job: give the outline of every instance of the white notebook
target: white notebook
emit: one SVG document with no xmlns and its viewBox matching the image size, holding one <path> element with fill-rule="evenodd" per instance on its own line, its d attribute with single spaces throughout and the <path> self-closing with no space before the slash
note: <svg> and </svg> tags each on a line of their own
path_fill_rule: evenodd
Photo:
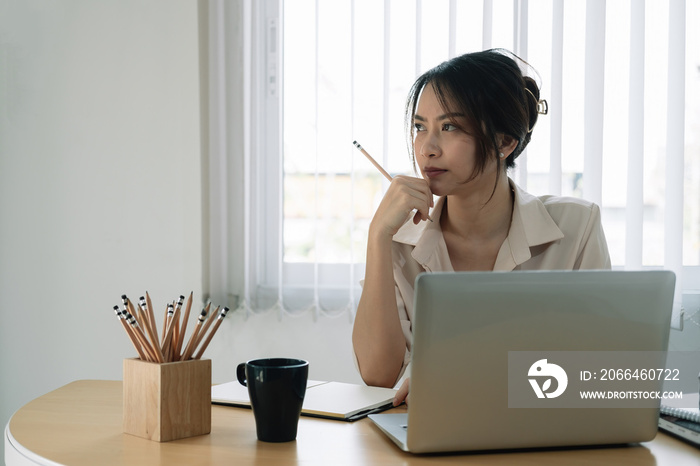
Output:
<svg viewBox="0 0 700 466">
<path fill-rule="evenodd" d="M 349 421 L 353 421 L 374 413 L 378 413 L 391 407 L 396 390 L 392 389 L 337 382 L 331 382 L 308 380 L 302 410 L 302 415 Z M 244 407 L 250 407 L 250 401 L 247 389 L 237 381 L 212 386 L 212 403 L 231 406 Z"/>
</svg>

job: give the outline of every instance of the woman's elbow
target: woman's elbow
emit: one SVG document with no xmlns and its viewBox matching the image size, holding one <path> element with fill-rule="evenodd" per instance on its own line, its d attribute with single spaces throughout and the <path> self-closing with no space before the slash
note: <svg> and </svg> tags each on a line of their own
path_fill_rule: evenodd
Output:
<svg viewBox="0 0 700 466">
<path fill-rule="evenodd" d="M 394 385 L 393 380 L 386 377 L 377 377 L 375 378 L 370 376 L 366 377 L 363 375 L 362 377 L 365 384 L 369 386 L 388 388 L 393 388 Z"/>
<path fill-rule="evenodd" d="M 390 371 L 386 369 L 386 366 L 380 365 L 377 367 L 367 367 L 367 365 L 360 365 L 359 370 L 361 376 L 365 384 L 369 386 L 372 386 L 388 388 L 393 388 L 398 378 L 399 371 Z"/>
</svg>

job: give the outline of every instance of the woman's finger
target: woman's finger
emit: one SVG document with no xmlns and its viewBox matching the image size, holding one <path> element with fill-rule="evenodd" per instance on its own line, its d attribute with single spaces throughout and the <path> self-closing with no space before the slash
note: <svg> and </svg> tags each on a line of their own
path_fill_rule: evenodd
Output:
<svg viewBox="0 0 700 466">
<path fill-rule="evenodd" d="M 393 401 L 393 406 L 398 406 L 405 401 L 408 405 L 409 386 L 409 382 L 410 378 L 406 378 L 396 394 Z"/>
<path fill-rule="evenodd" d="M 391 235 L 395 234 L 407 219 L 413 217 L 412 210 L 419 213 L 412 219 L 415 223 L 428 218 L 430 207 L 433 201 L 432 194 L 426 181 L 422 179 L 403 176 L 397 176 L 393 180 L 378 209 L 373 220 L 376 226 Z"/>
</svg>

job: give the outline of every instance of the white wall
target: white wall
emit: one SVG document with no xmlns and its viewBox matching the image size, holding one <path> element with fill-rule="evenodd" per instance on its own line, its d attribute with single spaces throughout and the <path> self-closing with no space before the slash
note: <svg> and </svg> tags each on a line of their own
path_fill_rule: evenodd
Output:
<svg viewBox="0 0 700 466">
<path fill-rule="evenodd" d="M 121 361 L 134 353 L 112 310 L 123 292 L 133 297 L 148 290 L 159 303 L 186 291 L 200 292 L 201 233 L 197 24 L 196 3 L 184 1 L 164 3 L 132 1 L 74 1 L 65 2 L 4 0 L 0 5 L 0 424 L 4 426 L 13 412 L 31 399 L 76 379 L 121 379 Z"/>
<path fill-rule="evenodd" d="M 157 307 L 190 291 L 202 299 L 202 174 L 200 151 L 199 65 L 197 3 L 190 1 L 93 0 L 50 1 L 0 0 L 0 426 L 4 427 L 13 412 L 32 399 L 76 379 L 121 379 L 122 359 L 135 354 L 112 310 L 124 292 L 134 299 L 148 290 Z M 225 322 L 206 354 L 213 359 L 214 382 L 232 380 L 236 364 L 250 358 L 273 355 L 299 356 L 311 360 L 311 377 L 359 382 L 350 354 L 350 324 L 348 319 L 322 319 L 310 325 L 311 316 L 280 321 L 274 313 L 258 316 L 233 315 Z"/>
</svg>

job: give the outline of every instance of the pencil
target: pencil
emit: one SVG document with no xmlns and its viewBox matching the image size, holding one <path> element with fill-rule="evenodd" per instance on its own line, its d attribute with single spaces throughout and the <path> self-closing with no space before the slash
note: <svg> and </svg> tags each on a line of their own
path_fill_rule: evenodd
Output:
<svg viewBox="0 0 700 466">
<path fill-rule="evenodd" d="M 137 311 L 137 309 L 126 295 L 121 296 L 124 307 L 124 311 L 128 310 L 128 314 L 134 317 L 140 328 L 143 333 L 145 328 L 145 333 L 144 337 L 149 337 L 149 327 L 146 313 L 139 312 L 140 308 Z M 158 353 L 160 352 L 155 351 L 154 347 L 148 340 L 148 338 L 146 338 L 146 346 L 150 353 L 157 361 L 161 362 L 158 358 Z"/>
<path fill-rule="evenodd" d="M 388 181 L 392 181 L 392 177 L 384 169 L 356 140 L 352 142 L 358 150 L 371 162 Z"/>
<path fill-rule="evenodd" d="M 135 334 L 142 346 L 147 357 L 146 360 L 150 361 L 152 362 L 156 360 L 155 353 L 151 346 L 147 340 L 134 316 L 130 314 L 127 310 L 123 310 L 127 323 L 129 323 L 133 329 Z"/>
<path fill-rule="evenodd" d="M 209 308 L 210 304 L 208 304 L 207 307 L 202 310 L 198 318 L 198 321 L 196 325 L 185 349 L 180 359 L 182 361 L 188 360 L 193 352 L 193 346 L 197 339 L 198 334 L 201 328 L 202 324 L 206 318 Z"/>
<path fill-rule="evenodd" d="M 145 354 L 141 346 L 131 328 L 127 323 L 118 306 L 115 305 L 113 308 L 117 316 L 125 330 L 132 344 L 136 350 L 139 355 L 140 359 L 145 360 L 147 359 Z"/>
<path fill-rule="evenodd" d="M 371 162 L 388 181 L 392 181 L 393 178 L 384 169 L 356 140 L 352 142 L 358 150 Z M 433 222 L 432 218 L 428 215 L 428 221 Z"/>
<path fill-rule="evenodd" d="M 177 348 L 180 337 L 180 323 L 182 314 L 181 310 L 184 302 L 184 296 L 180 295 L 179 297 L 177 310 L 173 325 L 173 331 L 171 347 L 171 351 L 170 360 L 172 361 L 176 360 L 176 356 L 180 356 L 177 353 Z"/>
<path fill-rule="evenodd" d="M 177 322 L 179 318 L 180 311 L 184 298 L 181 294 L 173 312 L 173 305 L 168 305 L 168 324 L 166 332 L 163 338 L 164 343 L 163 348 L 163 354 L 165 354 L 169 362 L 172 360 L 172 349 L 173 343 L 172 336 Z"/>
<path fill-rule="evenodd" d="M 182 346 L 184 342 L 185 333 L 187 328 L 193 297 L 193 292 L 191 292 L 186 303 L 184 316 L 183 318 L 177 345 L 175 353 L 177 358 L 181 357 Z"/>
<path fill-rule="evenodd" d="M 132 304 L 128 298 L 124 293 L 121 297 L 123 305 L 127 310 L 128 308 L 129 313 L 134 316 L 139 323 L 141 326 L 142 324 L 140 317 L 136 312 Z"/>
<path fill-rule="evenodd" d="M 201 342 L 204 338 L 207 332 L 216 318 L 215 316 L 219 311 L 219 305 L 214 310 L 208 314 L 208 318 L 202 327 L 199 333 L 192 349 L 192 354 L 193 354 Z"/>
<path fill-rule="evenodd" d="M 150 319 L 150 315 L 148 312 L 147 304 L 145 299 L 142 295 L 139 299 L 139 308 L 141 313 L 144 317 L 145 325 L 143 325 L 146 329 L 147 336 L 148 336 L 155 351 L 156 360 L 160 363 L 165 362 L 165 359 L 160 347 L 157 334 L 155 332 L 155 328 Z"/>
<path fill-rule="evenodd" d="M 161 337 L 161 345 L 163 353 L 167 357 L 170 343 L 168 339 L 169 334 L 167 333 L 172 331 L 172 327 L 171 325 L 174 313 L 174 304 L 168 303 L 164 319 L 163 326 L 163 331 Z"/>
<path fill-rule="evenodd" d="M 165 343 L 165 336 L 169 323 L 169 319 L 171 318 L 174 311 L 173 305 L 172 303 L 168 303 L 164 312 L 164 316 L 162 325 L 161 340 L 161 346 L 164 347 Z"/>
<path fill-rule="evenodd" d="M 178 314 L 173 323 L 173 330 L 171 339 L 169 359 L 170 361 L 174 361 L 176 348 L 177 348 L 177 344 L 179 339 L 179 326 L 180 328 L 179 319 L 180 321 L 179 310 Z"/>
<path fill-rule="evenodd" d="M 146 292 L 146 304 L 148 312 L 149 319 L 152 329 L 153 334 L 156 338 L 154 344 L 158 345 L 158 339 L 157 326 L 155 318 L 154 310 L 150 296 L 148 292 Z"/>
<path fill-rule="evenodd" d="M 220 326 L 223 320 L 226 316 L 229 310 L 228 306 L 224 308 L 219 315 L 216 323 L 212 329 L 209 333 L 201 347 L 194 357 L 194 359 L 200 359 L 202 355 L 208 346 L 212 339 L 214 335 Z"/>
</svg>

